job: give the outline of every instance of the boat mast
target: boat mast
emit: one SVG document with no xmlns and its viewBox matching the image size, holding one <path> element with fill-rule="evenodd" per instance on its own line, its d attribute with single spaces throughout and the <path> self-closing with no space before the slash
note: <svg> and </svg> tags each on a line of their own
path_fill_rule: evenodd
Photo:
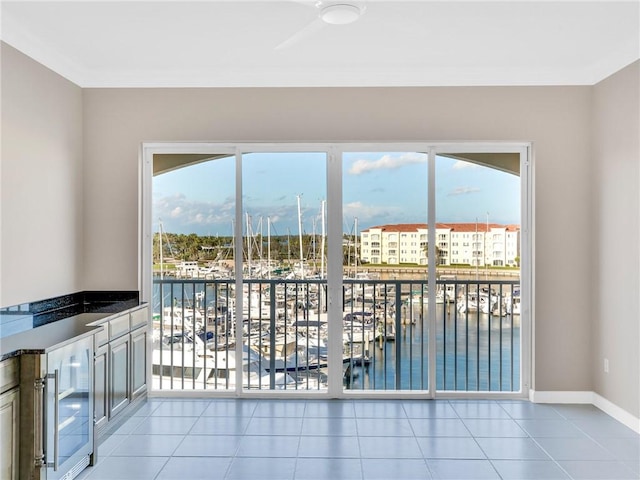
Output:
<svg viewBox="0 0 640 480">
<path fill-rule="evenodd" d="M 478 233 L 478 219 L 476 216 L 474 247 L 475 266 L 476 280 L 477 282 L 478 278 L 479 258 L 480 257 L 478 257 L 476 248 L 479 248 Z"/>
<path fill-rule="evenodd" d="M 235 234 L 234 223 L 234 219 L 231 219 L 231 225 L 232 241 L 231 245 L 232 259 L 233 260 L 235 253 Z"/>
<path fill-rule="evenodd" d="M 297 202 L 298 218 L 299 240 L 299 246 L 301 279 L 304 279 L 303 249 L 302 238 L 302 227 L 301 210 L 300 199 L 301 195 L 297 195 Z"/>
<path fill-rule="evenodd" d="M 159 227 L 159 250 L 160 270 L 160 279 L 163 280 L 163 254 L 162 233 L 162 223 L 160 220 Z"/>
<path fill-rule="evenodd" d="M 271 222 L 270 217 L 267 217 L 267 226 L 268 246 L 267 244 L 268 252 L 268 260 L 267 264 L 268 276 L 269 281 L 271 278 L 271 239 L 270 228 Z"/>
<path fill-rule="evenodd" d="M 258 243 L 258 237 L 262 238 L 262 216 L 259 216 L 257 223 L 256 230 L 257 231 L 253 232 L 253 226 L 252 229 L 252 243 L 257 255 L 258 255 L 260 265 L 263 257 L 262 254 L 262 245 Z"/>
<path fill-rule="evenodd" d="M 487 212 L 486 215 L 486 231 L 484 237 L 484 250 L 485 274 L 485 280 L 488 280 L 488 261 L 487 263 L 488 254 L 487 250 L 488 246 L 487 243 L 489 231 L 489 212 Z"/>
<path fill-rule="evenodd" d="M 355 216 L 354 223 L 354 274 L 354 278 L 357 277 L 358 263 L 358 220 Z"/>
<path fill-rule="evenodd" d="M 322 227 L 321 225 L 322 230 L 321 247 L 321 261 L 320 278 L 324 280 L 324 275 L 325 243 L 325 205 L 326 201 L 324 199 L 321 203 L 321 219 Z"/>
<path fill-rule="evenodd" d="M 320 279 L 323 280 L 324 278 L 325 245 L 325 199 L 321 203 L 321 227 L 322 231 L 321 246 L 321 260 Z M 326 285 L 321 284 L 319 290 L 319 303 L 322 312 L 326 312 L 327 310 L 324 297 L 326 294 Z"/>
<path fill-rule="evenodd" d="M 247 246 L 247 272 L 249 279 L 251 275 L 251 237 L 250 218 L 248 212 L 246 212 L 246 224 Z"/>
<path fill-rule="evenodd" d="M 312 221 L 312 237 L 311 256 L 313 259 L 314 265 L 314 269 L 318 268 L 317 267 L 317 263 L 316 242 L 316 232 L 317 218 L 313 216 Z"/>
</svg>

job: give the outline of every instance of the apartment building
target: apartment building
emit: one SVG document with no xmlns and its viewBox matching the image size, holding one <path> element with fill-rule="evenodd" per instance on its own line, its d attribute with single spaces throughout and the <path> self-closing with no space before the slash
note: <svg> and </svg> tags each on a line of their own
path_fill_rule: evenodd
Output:
<svg viewBox="0 0 640 480">
<path fill-rule="evenodd" d="M 518 266 L 520 259 L 520 225 L 504 225 L 473 222 L 475 223 L 436 223 L 436 257 L 440 265 L 498 266 Z M 362 231 L 360 235 L 360 258 L 363 263 L 406 264 L 427 265 L 428 224 L 390 224 L 371 227 Z"/>
</svg>

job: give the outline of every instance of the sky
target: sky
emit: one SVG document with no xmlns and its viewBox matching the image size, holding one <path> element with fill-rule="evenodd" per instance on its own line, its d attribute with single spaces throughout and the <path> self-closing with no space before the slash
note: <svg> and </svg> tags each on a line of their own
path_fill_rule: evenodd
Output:
<svg viewBox="0 0 640 480">
<path fill-rule="evenodd" d="M 243 230 L 266 235 L 269 227 L 272 235 L 298 235 L 298 201 L 303 234 L 322 233 L 321 209 L 322 201 L 327 199 L 326 158 L 324 153 L 247 153 L 242 158 Z M 348 152 L 343 156 L 343 232 L 353 234 L 357 217 L 358 231 L 377 225 L 396 223 L 427 223 L 427 154 L 412 152 Z M 153 229 L 157 232 L 161 221 L 164 232 L 220 236 L 231 236 L 235 212 L 235 160 L 233 156 L 191 166 L 156 176 L 153 180 Z M 478 221 L 502 224 L 520 224 L 520 176 L 458 160 L 437 156 L 436 161 L 436 218 L 438 222 L 449 223 Z"/>
</svg>

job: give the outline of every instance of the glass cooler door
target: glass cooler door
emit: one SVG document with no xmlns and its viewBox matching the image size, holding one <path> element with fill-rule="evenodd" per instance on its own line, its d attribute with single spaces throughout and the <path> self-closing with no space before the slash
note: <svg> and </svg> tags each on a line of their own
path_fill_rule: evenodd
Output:
<svg viewBox="0 0 640 480">
<path fill-rule="evenodd" d="M 80 462 L 84 461 L 93 451 L 93 404 L 91 359 L 93 354 L 92 337 L 87 337 L 53 351 L 47 355 L 47 369 L 46 446 L 47 480 L 62 478 Z"/>
</svg>

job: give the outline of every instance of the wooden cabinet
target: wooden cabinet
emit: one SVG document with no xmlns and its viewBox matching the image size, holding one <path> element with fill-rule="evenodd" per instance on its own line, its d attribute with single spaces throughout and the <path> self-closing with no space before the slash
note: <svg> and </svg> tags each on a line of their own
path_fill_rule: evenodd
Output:
<svg viewBox="0 0 640 480">
<path fill-rule="evenodd" d="M 19 476 L 19 434 L 20 430 L 19 415 L 20 392 L 17 386 L 19 383 L 19 363 L 18 358 L 11 358 L 0 363 L 0 446 L 0 478 L 10 480 L 18 480 Z"/>
<path fill-rule="evenodd" d="M 99 439 L 114 426 L 114 420 L 125 416 L 130 406 L 146 396 L 147 386 L 147 336 L 148 310 L 146 306 L 111 318 L 105 323 L 103 331 L 95 335 L 94 375 L 95 395 L 95 418 L 96 434 Z"/>
</svg>

